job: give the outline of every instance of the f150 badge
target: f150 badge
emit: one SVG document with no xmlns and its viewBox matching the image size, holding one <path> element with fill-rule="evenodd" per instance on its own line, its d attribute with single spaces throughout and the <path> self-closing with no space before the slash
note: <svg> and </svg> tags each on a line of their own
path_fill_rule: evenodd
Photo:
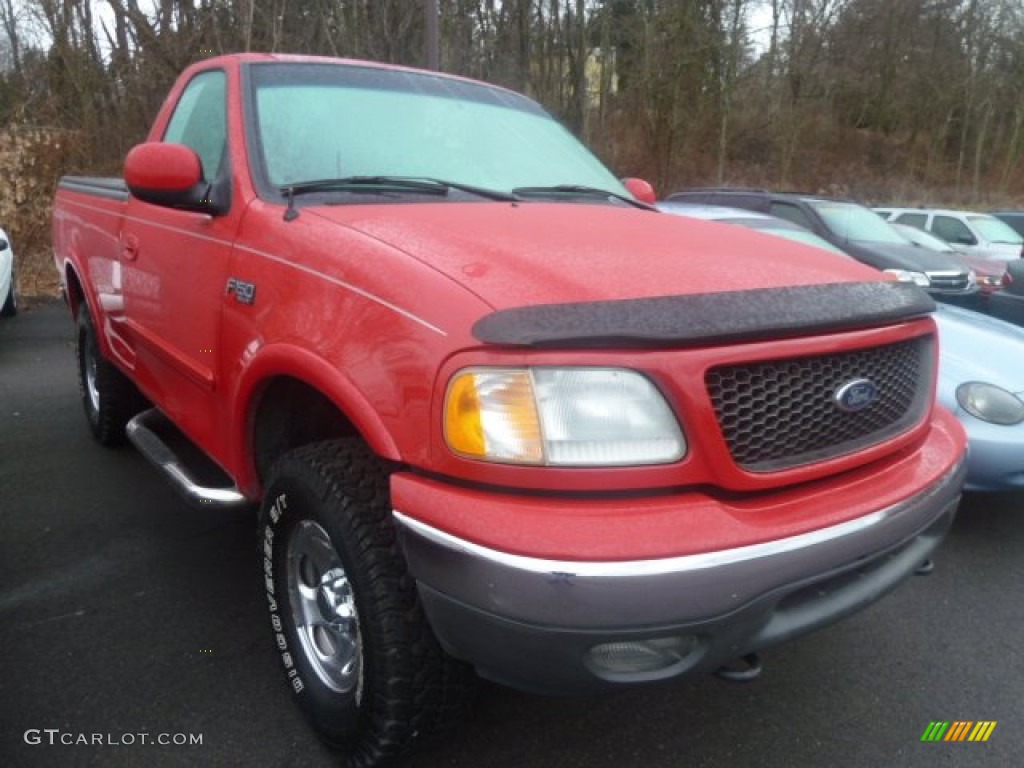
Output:
<svg viewBox="0 0 1024 768">
<path fill-rule="evenodd" d="M 243 281 L 233 277 L 230 277 L 227 282 L 226 291 L 227 295 L 233 293 L 237 302 L 245 304 L 253 304 L 255 297 L 255 284 Z"/>
<path fill-rule="evenodd" d="M 834 403 L 839 410 L 852 413 L 862 411 L 877 401 L 880 395 L 878 388 L 873 382 L 865 378 L 859 378 L 847 382 L 837 388 L 833 396 Z"/>
</svg>

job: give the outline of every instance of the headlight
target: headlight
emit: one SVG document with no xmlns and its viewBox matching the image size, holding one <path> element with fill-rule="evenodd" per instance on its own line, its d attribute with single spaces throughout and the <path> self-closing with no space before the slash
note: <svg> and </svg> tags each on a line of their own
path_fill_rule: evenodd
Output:
<svg viewBox="0 0 1024 768">
<path fill-rule="evenodd" d="M 892 275 L 896 277 L 897 281 L 904 282 L 912 282 L 921 287 L 930 287 L 930 280 L 925 273 L 898 269 L 885 269 L 884 273 Z"/>
<path fill-rule="evenodd" d="M 997 287 L 1003 284 L 1003 279 L 1001 274 L 978 273 L 976 279 L 978 285 Z"/>
<path fill-rule="evenodd" d="M 956 389 L 957 400 L 961 407 L 973 416 L 987 422 L 1003 425 L 1013 425 L 1024 421 L 1024 402 L 1014 394 L 996 385 L 980 382 L 965 382 Z"/>
<path fill-rule="evenodd" d="M 471 368 L 457 372 L 449 384 L 444 407 L 444 437 L 453 452 L 471 458 L 499 462 L 566 466 L 619 466 L 669 463 L 679 459 L 686 453 L 686 443 L 675 417 L 660 393 L 646 377 L 634 371 L 610 368 Z"/>
</svg>

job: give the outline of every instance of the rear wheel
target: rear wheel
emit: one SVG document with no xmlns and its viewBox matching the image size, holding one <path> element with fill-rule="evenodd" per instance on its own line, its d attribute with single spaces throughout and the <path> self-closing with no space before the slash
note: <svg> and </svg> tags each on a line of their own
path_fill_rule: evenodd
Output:
<svg viewBox="0 0 1024 768">
<path fill-rule="evenodd" d="M 80 395 L 90 429 L 95 439 L 104 446 L 114 446 L 123 443 L 125 435 L 125 427 L 129 419 L 144 407 L 144 401 L 132 382 L 101 355 L 92 318 L 84 301 L 79 308 L 77 319 L 76 354 L 78 366 Z"/>
<path fill-rule="evenodd" d="M 442 652 L 421 609 L 414 582 L 407 572 L 392 523 L 388 489 L 389 466 L 356 440 L 339 440 L 302 447 L 283 456 L 271 469 L 261 519 L 264 576 L 274 640 L 289 684 L 308 719 L 326 741 L 345 752 L 349 766 L 370 766 L 406 750 L 413 742 L 443 731 L 456 720 L 471 696 L 473 677 L 469 668 Z"/>
</svg>

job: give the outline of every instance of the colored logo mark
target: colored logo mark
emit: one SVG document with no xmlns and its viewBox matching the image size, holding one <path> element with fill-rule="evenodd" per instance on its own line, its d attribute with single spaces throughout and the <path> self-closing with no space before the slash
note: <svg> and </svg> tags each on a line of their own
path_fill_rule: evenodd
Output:
<svg viewBox="0 0 1024 768">
<path fill-rule="evenodd" d="M 921 742 L 952 741 L 960 742 L 965 741 L 983 742 L 988 740 L 998 721 L 931 721 L 921 737 Z"/>
<path fill-rule="evenodd" d="M 880 396 L 879 388 L 869 379 L 861 378 L 849 381 L 838 388 L 833 395 L 834 402 L 837 408 L 842 411 L 852 413 L 858 412 L 868 407 L 878 400 Z"/>
</svg>

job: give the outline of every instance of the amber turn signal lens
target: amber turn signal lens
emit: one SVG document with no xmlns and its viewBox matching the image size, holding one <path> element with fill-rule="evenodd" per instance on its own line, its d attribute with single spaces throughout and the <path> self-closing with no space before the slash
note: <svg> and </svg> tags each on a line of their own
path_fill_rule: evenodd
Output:
<svg viewBox="0 0 1024 768">
<path fill-rule="evenodd" d="M 445 439 L 452 450 L 467 457 L 519 463 L 542 463 L 544 456 L 540 425 L 530 374 L 524 370 L 492 369 L 467 369 L 456 374 L 449 386 L 445 404 Z"/>
</svg>

